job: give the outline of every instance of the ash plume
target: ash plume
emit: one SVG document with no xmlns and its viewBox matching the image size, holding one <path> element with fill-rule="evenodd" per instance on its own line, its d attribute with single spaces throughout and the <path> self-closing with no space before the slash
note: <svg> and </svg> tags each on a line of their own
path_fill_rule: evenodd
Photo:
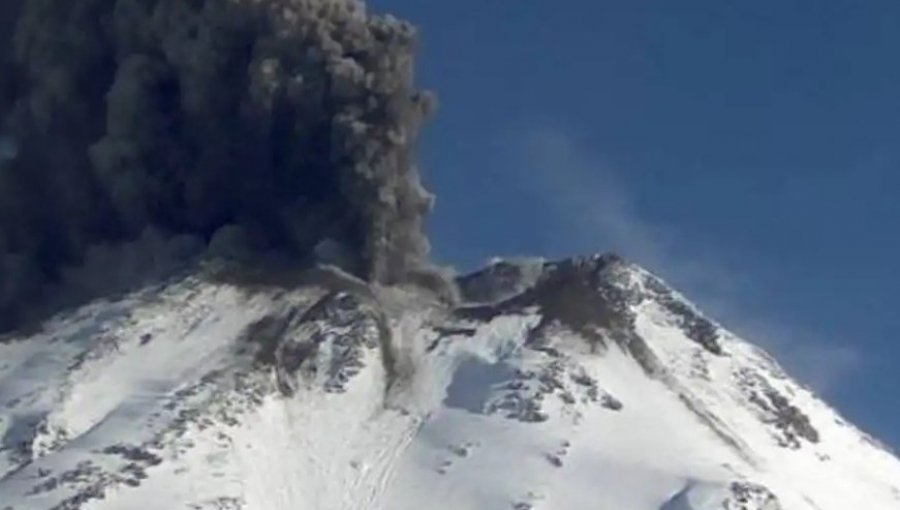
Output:
<svg viewBox="0 0 900 510">
<path fill-rule="evenodd" d="M 200 253 L 221 252 L 281 253 L 296 260 L 310 260 L 318 251 L 340 252 L 345 266 L 370 281 L 398 284 L 427 266 L 428 242 L 421 231 L 433 199 L 422 187 L 411 157 L 415 138 L 434 101 L 430 95 L 416 89 L 413 80 L 414 27 L 398 19 L 371 15 L 355 0 L 5 0 L 0 10 L 0 330 L 14 326 L 31 312 L 80 288 L 86 296 L 105 279 L 126 280 L 131 275 Z"/>
</svg>

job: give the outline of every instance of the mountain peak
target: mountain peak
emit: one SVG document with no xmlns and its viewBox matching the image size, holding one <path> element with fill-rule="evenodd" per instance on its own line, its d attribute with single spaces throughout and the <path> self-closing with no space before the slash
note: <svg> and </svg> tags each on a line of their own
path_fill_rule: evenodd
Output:
<svg viewBox="0 0 900 510">
<path fill-rule="evenodd" d="M 541 258 L 494 259 L 484 268 L 459 278 L 458 282 L 463 298 L 470 302 L 494 302 L 517 293 L 532 285 L 548 272 L 561 268 L 566 268 L 568 277 L 575 279 L 581 276 L 589 277 L 589 275 L 618 264 L 627 264 L 626 260 L 614 253 L 601 253 L 593 255 L 576 257 L 554 262 Z"/>
<path fill-rule="evenodd" d="M 142 509 L 151 496 L 159 507 L 245 510 L 390 508 L 576 510 L 602 507 L 635 510 L 842 510 L 855 506 L 887 510 L 900 506 L 900 461 L 850 425 L 808 390 L 790 379 L 765 353 L 704 316 L 691 303 L 651 273 L 615 255 L 605 254 L 549 262 L 539 259 L 497 260 L 481 271 L 458 278 L 463 301 L 453 306 L 412 289 L 371 285 L 335 270 L 322 269 L 290 278 L 290 284 L 245 286 L 233 279 L 193 276 L 88 306 L 47 323 L 43 331 L 0 345 L 0 489 L 4 510 Z"/>
<path fill-rule="evenodd" d="M 479 304 L 472 307 L 483 312 L 492 309 L 501 310 L 520 309 L 530 306 L 540 306 L 545 321 L 557 321 L 584 335 L 593 336 L 598 329 L 621 336 L 635 325 L 632 308 L 647 300 L 656 302 L 675 318 L 686 336 L 711 353 L 717 355 L 723 355 L 718 326 L 708 319 L 693 305 L 656 276 L 614 253 L 603 253 L 550 262 L 539 259 L 526 259 L 514 261 L 495 260 L 485 269 L 459 279 L 461 293 L 467 301 Z"/>
</svg>

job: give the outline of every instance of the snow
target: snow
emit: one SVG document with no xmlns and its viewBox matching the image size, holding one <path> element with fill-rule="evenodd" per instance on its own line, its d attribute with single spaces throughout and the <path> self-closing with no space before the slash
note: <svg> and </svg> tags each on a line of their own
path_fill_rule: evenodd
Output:
<svg viewBox="0 0 900 510">
<path fill-rule="evenodd" d="M 93 305 L 48 322 L 40 333 L 0 343 L 0 510 L 177 508 L 235 510 L 457 510 L 468 509 L 557 510 L 845 510 L 849 508 L 900 509 L 900 461 L 795 382 L 762 351 L 715 325 L 723 352 L 718 355 L 691 338 L 672 311 L 654 292 L 662 283 L 641 269 L 623 262 L 610 270 L 609 279 L 633 296 L 634 331 L 660 369 L 651 371 L 623 344 L 612 342 L 600 349 L 588 348 L 587 340 L 561 323 L 547 326 L 537 344 L 532 335 L 542 320 L 540 307 L 525 306 L 481 319 L 466 318 L 410 289 L 375 288 L 367 302 L 385 316 L 390 334 L 390 357 L 378 342 L 360 342 L 360 368 L 339 385 L 317 367 L 332 364 L 341 338 L 355 334 L 338 326 L 320 337 L 317 352 L 295 376 L 295 394 L 280 392 L 275 369 L 261 360 L 253 325 L 308 310 L 330 292 L 325 286 L 245 290 L 197 277 Z M 301 342 L 315 329 L 301 325 L 285 334 Z M 700 313 L 673 290 L 670 295 L 694 313 Z M 805 430 L 803 416 L 816 433 Z"/>
</svg>

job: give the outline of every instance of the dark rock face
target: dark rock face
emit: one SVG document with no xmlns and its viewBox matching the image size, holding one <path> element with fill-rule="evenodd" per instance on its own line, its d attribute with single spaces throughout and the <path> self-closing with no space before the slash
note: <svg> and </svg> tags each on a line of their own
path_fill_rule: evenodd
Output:
<svg viewBox="0 0 900 510">
<path fill-rule="evenodd" d="M 501 413 L 508 418 L 526 422 L 543 422 L 549 419 L 549 415 L 542 410 L 545 397 L 566 391 L 561 381 L 563 374 L 563 364 L 558 360 L 552 360 L 539 370 L 517 370 L 512 379 L 504 385 L 504 391 L 501 398 L 490 406 L 489 413 Z"/>
<path fill-rule="evenodd" d="M 334 292 L 326 295 L 308 310 L 291 322 L 274 353 L 279 388 L 284 395 L 291 396 L 296 390 L 297 376 L 322 381 L 326 392 L 339 393 L 346 391 L 346 384 L 364 368 L 365 351 L 374 350 L 388 343 L 383 335 L 389 335 L 382 318 L 360 298 L 352 294 L 341 292 Z"/>
<path fill-rule="evenodd" d="M 611 282 L 605 271 L 619 261 L 616 256 L 605 256 L 574 259 L 547 265 L 544 275 L 536 286 L 522 297 L 540 308 L 544 323 L 557 321 L 575 332 L 583 334 L 591 341 L 602 341 L 597 330 L 604 330 L 617 339 L 624 338 L 626 332 L 632 330 L 634 317 L 629 308 L 629 296 Z"/>
<path fill-rule="evenodd" d="M 782 507 L 777 497 L 770 490 L 763 486 L 746 482 L 733 482 L 730 487 L 732 496 L 722 504 L 725 510 L 757 510 L 761 509 L 770 510 L 782 510 Z"/>
<path fill-rule="evenodd" d="M 535 284 L 522 292 L 499 303 L 471 306 L 459 309 L 457 313 L 460 317 L 473 320 L 488 321 L 501 314 L 513 314 L 535 306 L 539 308 L 543 319 L 539 329 L 556 322 L 590 338 L 599 340 L 596 333 L 599 328 L 613 331 L 627 329 L 633 321 L 628 305 L 629 296 L 614 285 L 604 271 L 621 260 L 612 254 L 592 257 L 578 258 L 545 264 L 542 272 Z M 494 267 L 461 280 L 463 295 L 488 295 L 491 289 L 508 287 L 517 276 L 516 269 L 498 263 Z"/>
<path fill-rule="evenodd" d="M 380 349 L 382 363 L 389 373 L 393 370 L 394 357 L 390 341 L 390 330 L 383 315 L 369 304 L 370 296 L 343 290 L 332 290 L 307 309 L 293 307 L 280 314 L 267 316 L 249 326 L 243 334 L 246 346 L 255 345 L 254 359 L 258 366 L 275 368 L 279 390 L 286 396 L 291 396 L 296 392 L 299 379 L 319 381 L 328 393 L 340 393 L 346 391 L 346 384 L 364 368 L 365 351 Z"/>
<path fill-rule="evenodd" d="M 758 417 L 764 422 L 771 424 L 773 428 L 773 435 L 779 445 L 786 448 L 797 449 L 803 445 L 801 439 L 814 444 L 819 442 L 821 438 L 819 433 L 812 423 L 809 417 L 766 381 L 754 373 L 745 370 L 735 375 L 742 390 L 749 400 L 756 408 Z"/>
<path fill-rule="evenodd" d="M 651 278 L 647 282 L 648 287 L 653 293 L 656 300 L 670 313 L 679 320 L 679 325 L 685 333 L 687 337 L 696 342 L 709 352 L 716 355 L 724 355 L 720 341 L 718 329 L 713 323 L 696 312 L 688 305 L 674 296 L 671 290 L 659 281 Z"/>
<path fill-rule="evenodd" d="M 487 404 L 485 411 L 490 414 L 499 414 L 509 419 L 529 423 L 538 423 L 546 421 L 551 417 L 545 406 L 553 400 L 564 409 L 563 414 L 579 420 L 584 406 L 598 405 L 610 411 L 621 411 L 624 406 L 619 400 L 599 387 L 597 381 L 585 373 L 575 360 L 555 350 L 534 350 L 527 347 L 529 356 L 536 358 L 534 365 L 526 369 L 516 369 L 506 382 L 499 385 L 494 399 Z"/>
<path fill-rule="evenodd" d="M 620 282 L 616 270 L 623 267 L 624 261 L 614 253 L 587 257 L 581 257 L 545 264 L 541 275 L 534 284 L 519 294 L 498 303 L 465 307 L 457 310 L 457 316 L 467 320 L 489 321 L 499 315 L 521 313 L 527 309 L 537 307 L 542 319 L 530 334 L 529 347 L 540 348 L 548 328 L 560 325 L 584 337 L 588 341 L 593 352 L 602 352 L 612 342 L 631 354 L 648 373 L 655 374 L 660 370 L 659 364 L 646 344 L 635 332 L 633 307 L 646 297 L 628 290 Z M 476 279 L 487 280 L 492 272 L 476 273 Z M 506 281 L 510 276 L 505 270 L 500 272 L 500 281 Z M 491 287 L 485 280 L 478 284 L 486 289 Z"/>
<path fill-rule="evenodd" d="M 457 284 L 464 301 L 476 303 L 489 303 L 513 296 L 521 292 L 527 275 L 524 267 L 520 264 L 516 264 L 504 261 L 500 261 L 480 271 L 457 278 Z"/>
<path fill-rule="evenodd" d="M 111 455 L 118 455 L 130 461 L 144 463 L 148 465 L 159 465 L 163 460 L 157 455 L 144 448 L 136 446 L 122 445 L 120 444 L 106 447 L 102 452 Z"/>
<path fill-rule="evenodd" d="M 620 280 L 625 261 L 615 254 L 605 254 L 588 257 L 581 257 L 545 264 L 542 274 L 535 284 L 520 294 L 496 305 L 486 305 L 464 309 L 459 312 L 463 317 L 476 320 L 489 320 L 500 314 L 517 313 L 529 308 L 537 307 L 542 317 L 540 323 L 532 330 L 530 343 L 531 347 L 540 346 L 546 330 L 555 325 L 560 325 L 584 337 L 593 352 L 602 352 L 613 342 L 634 358 L 648 374 L 655 375 L 663 368 L 644 340 L 636 333 L 633 307 L 648 297 L 632 290 Z"/>
<path fill-rule="evenodd" d="M 50 510 L 78 510 L 92 500 L 104 499 L 107 489 L 112 486 L 121 485 L 132 487 L 139 486 L 147 477 L 146 470 L 161 463 L 162 459 L 145 447 L 119 444 L 107 447 L 101 452 L 107 455 L 122 458 L 118 470 L 110 470 L 90 461 L 84 461 L 67 470 L 55 475 L 47 471 L 40 471 L 41 481 L 29 490 L 28 495 L 36 495 L 63 488 L 74 490 L 75 494 L 56 505 Z"/>
<path fill-rule="evenodd" d="M 708 504 L 713 506 L 703 506 L 703 508 L 727 510 L 783 510 L 779 500 L 769 489 L 761 485 L 744 481 L 735 481 L 730 484 L 724 497 L 721 501 L 709 501 Z M 687 508 L 694 508 L 690 501 L 690 496 L 698 486 L 690 482 L 685 488 L 662 506 L 660 510 L 679 510 Z"/>
<path fill-rule="evenodd" d="M 813 427 L 808 416 L 804 414 L 801 410 L 789 402 L 787 398 L 774 390 L 769 390 L 764 393 L 764 398 L 757 397 L 754 402 L 773 415 L 772 422 L 780 431 L 783 439 L 779 444 L 798 449 L 800 445 L 799 438 L 802 438 L 812 443 L 818 443 L 820 439 L 818 431 Z"/>
<path fill-rule="evenodd" d="M 539 423 L 549 420 L 553 407 L 561 406 L 564 415 L 578 421 L 585 406 L 598 405 L 612 412 L 623 410 L 623 403 L 599 387 L 598 382 L 585 372 L 576 355 L 569 354 L 566 347 L 558 344 L 553 332 L 561 327 L 576 333 L 586 339 L 592 352 L 604 352 L 612 341 L 639 357 L 641 342 L 634 332 L 634 316 L 630 308 L 635 299 L 618 286 L 612 271 L 621 260 L 613 255 L 580 258 L 545 264 L 537 280 L 512 297 L 495 303 L 463 307 L 456 311 L 455 317 L 467 321 L 487 322 L 501 315 L 525 314 L 536 308 L 541 318 L 528 332 L 522 351 L 514 355 L 528 358 L 526 364 L 515 368 L 505 381 L 495 384 L 496 391 L 484 407 L 484 412 L 499 414 L 509 419 L 529 423 Z M 462 279 L 463 295 L 487 303 L 499 293 L 504 293 L 520 284 L 521 271 L 515 265 L 498 263 L 486 270 Z M 464 333 L 465 328 L 443 328 L 450 331 Z"/>
</svg>

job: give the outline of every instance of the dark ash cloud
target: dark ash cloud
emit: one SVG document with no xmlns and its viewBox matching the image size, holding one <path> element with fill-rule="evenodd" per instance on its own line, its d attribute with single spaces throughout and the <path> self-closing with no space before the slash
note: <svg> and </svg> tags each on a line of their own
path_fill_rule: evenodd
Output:
<svg viewBox="0 0 900 510">
<path fill-rule="evenodd" d="M 426 266 L 428 243 L 421 231 L 433 199 L 422 187 L 410 153 L 421 124 L 433 106 L 433 99 L 413 85 L 413 57 L 416 35 L 412 25 L 392 18 L 372 16 L 355 0 L 6 0 L 0 8 L 0 207 L 0 331 L 15 325 L 35 309 L 58 300 L 74 287 L 97 293 L 106 277 L 117 281 L 199 252 L 277 252 L 302 262 L 319 252 L 340 253 L 345 265 L 363 278 L 384 283 L 402 282 Z"/>
</svg>

